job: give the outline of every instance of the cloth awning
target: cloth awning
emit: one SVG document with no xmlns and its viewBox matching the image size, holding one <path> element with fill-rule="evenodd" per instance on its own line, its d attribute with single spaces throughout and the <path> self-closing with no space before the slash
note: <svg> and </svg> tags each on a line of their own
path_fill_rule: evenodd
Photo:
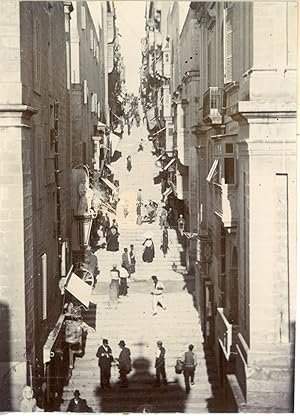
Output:
<svg viewBox="0 0 300 416">
<path fill-rule="evenodd" d="M 65 316 L 64 314 L 61 314 L 58 319 L 52 331 L 50 332 L 45 344 L 44 343 L 43 350 L 43 363 L 45 364 L 51 360 L 51 358 L 50 354 L 54 344 L 61 329 Z"/>
<path fill-rule="evenodd" d="M 101 191 L 97 188 L 95 188 L 95 194 L 97 198 L 99 201 L 99 207 L 98 209 L 108 214 L 112 214 L 110 213 L 116 214 L 116 210 L 111 206 L 108 200 L 109 199 L 105 192 L 103 191 Z"/>
<path fill-rule="evenodd" d="M 118 188 L 110 181 L 106 178 L 101 178 L 102 181 L 114 192 L 118 192 Z"/>
<path fill-rule="evenodd" d="M 172 158 L 174 159 L 171 159 L 163 169 L 163 170 L 167 170 L 176 160 L 176 158 Z"/>
<path fill-rule="evenodd" d="M 161 129 L 152 135 L 153 137 L 159 134 L 165 130 L 166 130 L 166 127 L 165 127 Z"/>
<path fill-rule="evenodd" d="M 113 168 L 112 165 L 107 162 L 105 162 L 105 165 L 113 174 L 114 170 Z"/>
<path fill-rule="evenodd" d="M 67 282 L 65 289 L 66 290 L 79 300 L 85 307 L 87 309 L 89 308 L 89 304 L 93 287 L 90 285 L 86 283 L 78 276 L 73 272 Z"/>
<path fill-rule="evenodd" d="M 165 154 L 164 152 L 160 154 L 160 155 L 156 160 L 157 163 Z"/>
<path fill-rule="evenodd" d="M 114 134 L 115 133 L 110 133 L 109 138 L 110 136 L 111 146 L 111 155 L 113 156 L 118 144 L 120 140 L 120 137 Z"/>
<path fill-rule="evenodd" d="M 172 187 L 167 188 L 164 192 L 163 195 L 165 197 L 166 197 L 170 195 L 170 193 L 171 195 L 173 191 Z"/>
</svg>

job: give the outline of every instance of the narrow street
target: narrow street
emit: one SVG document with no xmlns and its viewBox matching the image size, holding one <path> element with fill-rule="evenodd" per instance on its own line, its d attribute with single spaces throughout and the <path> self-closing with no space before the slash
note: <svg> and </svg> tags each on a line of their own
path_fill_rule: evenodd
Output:
<svg viewBox="0 0 300 416">
<path fill-rule="evenodd" d="M 186 274 L 181 262 L 183 250 L 177 239 L 176 230 L 168 230 L 171 239 L 170 250 L 165 258 L 160 249 L 161 230 L 157 219 L 152 224 L 144 223 L 140 226 L 136 225 L 136 193 L 138 188 L 142 188 L 143 200 L 152 199 L 161 205 L 160 185 L 154 185 L 153 179 L 160 171 L 155 165 L 155 157 L 152 153 L 152 143 L 148 141 L 146 129 L 142 126 L 133 128 L 131 136 L 124 134 L 118 145 L 116 152 L 120 157 L 112 164 L 115 174 L 120 183 L 120 199 L 117 212 L 120 237 L 120 250 L 114 254 L 101 249 L 95 253 L 98 258 L 100 273 L 96 287 L 93 291 L 91 300 L 97 307 L 96 332 L 89 332 L 83 357 L 76 357 L 73 373 L 69 383 L 65 388 L 61 410 L 65 411 L 75 389 L 79 389 L 82 396 L 95 412 L 141 412 L 145 409 L 152 412 L 213 412 L 222 411 L 218 388 L 214 384 L 217 378 L 214 368 L 214 358 L 203 349 L 203 339 L 198 314 L 193 305 L 194 278 Z M 120 389 L 117 365 L 113 363 L 111 380 L 112 390 L 100 390 L 100 374 L 96 352 L 103 338 L 108 338 L 114 357 L 118 357 L 120 350 L 117 343 L 123 338 L 131 351 L 133 370 L 129 375 L 129 389 Z M 116 309 L 109 306 L 109 271 L 114 263 L 120 265 L 123 248 L 134 244 L 136 255 L 136 273 L 128 281 L 129 297 L 121 297 Z M 176 375 L 174 368 L 176 361 L 186 350 L 190 343 L 194 344 L 199 363 L 196 373 L 195 384 L 188 396 L 185 392 L 183 375 Z M 156 341 L 161 339 L 166 350 L 166 368 L 168 385 L 154 389 L 155 371 L 154 365 Z M 151 299 L 152 282 L 151 277 L 155 273 L 165 284 L 167 310 L 158 309 L 158 316 L 152 316 Z M 152 232 L 155 246 L 155 257 L 153 263 L 142 263 L 142 251 L 145 232 Z M 129 154 L 132 158 L 132 169 L 129 173 L 126 168 L 126 158 Z M 129 214 L 125 220 L 122 205 L 126 199 L 129 210 Z M 136 152 L 141 138 L 144 138 L 144 151 Z M 177 272 L 171 270 L 174 262 L 177 266 Z"/>
</svg>

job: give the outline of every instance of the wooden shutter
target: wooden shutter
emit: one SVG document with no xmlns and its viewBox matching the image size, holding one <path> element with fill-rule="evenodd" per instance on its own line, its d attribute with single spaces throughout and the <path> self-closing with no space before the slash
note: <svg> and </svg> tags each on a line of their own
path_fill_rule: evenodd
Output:
<svg viewBox="0 0 300 416">
<path fill-rule="evenodd" d="M 225 48 L 224 52 L 225 76 L 224 82 L 227 83 L 232 82 L 233 79 L 232 74 L 232 67 L 233 45 L 233 8 L 232 6 L 225 9 L 225 35 L 224 44 Z"/>
</svg>

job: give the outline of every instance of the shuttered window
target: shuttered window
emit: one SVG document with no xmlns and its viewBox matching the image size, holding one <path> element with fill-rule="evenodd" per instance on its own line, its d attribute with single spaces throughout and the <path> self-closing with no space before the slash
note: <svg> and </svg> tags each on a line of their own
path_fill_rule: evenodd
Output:
<svg viewBox="0 0 300 416">
<path fill-rule="evenodd" d="M 232 63 L 233 51 L 233 7 L 231 6 L 224 10 L 225 15 L 224 28 L 224 83 L 228 83 L 233 81 L 232 73 L 232 69 L 233 61 Z"/>
<path fill-rule="evenodd" d="M 88 95 L 87 80 L 83 80 L 83 103 L 86 104 L 87 104 L 88 99 Z"/>
<path fill-rule="evenodd" d="M 85 6 L 81 6 L 81 27 L 82 29 L 86 29 L 86 13 Z"/>
</svg>

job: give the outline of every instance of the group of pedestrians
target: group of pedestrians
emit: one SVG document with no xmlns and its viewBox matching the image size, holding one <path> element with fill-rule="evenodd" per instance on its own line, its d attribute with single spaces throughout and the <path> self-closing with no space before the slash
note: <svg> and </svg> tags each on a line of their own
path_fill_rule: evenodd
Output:
<svg viewBox="0 0 300 416">
<path fill-rule="evenodd" d="M 118 344 L 120 351 L 118 358 L 114 358 L 111 348 L 107 339 L 103 339 L 102 343 L 98 349 L 96 355 L 100 369 L 100 385 L 102 389 L 110 389 L 111 369 L 113 363 L 117 364 L 119 371 L 120 387 L 128 388 L 128 374 L 132 371 L 131 352 L 123 339 Z M 180 361 L 182 363 L 186 392 L 188 393 L 194 384 L 195 372 L 198 364 L 196 355 L 193 350 L 194 348 L 193 344 L 190 344 L 187 351 L 181 356 Z M 166 385 L 168 384 L 166 372 L 166 349 L 163 345 L 163 341 L 159 340 L 156 343 L 155 360 L 154 364 L 155 368 L 155 380 L 154 387 L 159 387 L 163 384 Z"/>
<path fill-rule="evenodd" d="M 128 280 L 135 272 L 136 259 L 135 254 L 134 246 L 132 243 L 130 246 L 130 251 L 125 247 L 122 255 L 121 262 L 121 266 L 122 267 L 118 268 L 117 264 L 113 264 L 112 268 L 110 271 L 110 279 L 109 294 L 110 302 L 114 304 L 117 303 L 120 296 L 128 296 Z"/>
</svg>

